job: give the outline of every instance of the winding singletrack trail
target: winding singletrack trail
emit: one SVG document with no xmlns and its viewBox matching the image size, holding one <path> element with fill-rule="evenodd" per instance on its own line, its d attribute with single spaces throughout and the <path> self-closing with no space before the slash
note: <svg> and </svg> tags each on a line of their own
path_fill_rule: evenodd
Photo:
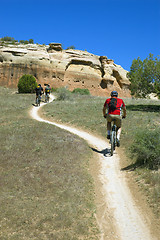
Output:
<svg viewBox="0 0 160 240">
<path fill-rule="evenodd" d="M 67 126 L 63 124 L 58 124 L 54 122 L 46 120 L 40 117 L 38 113 L 41 107 L 45 105 L 43 102 L 40 107 L 32 107 L 30 114 L 32 118 L 38 121 L 53 125 L 77 135 L 82 138 L 86 140 L 89 145 L 93 148 L 97 150 L 97 155 L 99 159 L 100 167 L 100 172 L 97 173 L 103 189 L 103 196 L 105 199 L 106 204 L 113 217 L 112 218 L 113 225 L 115 226 L 116 231 L 115 235 L 111 238 L 107 236 L 104 232 L 105 224 L 105 216 L 106 212 L 104 208 L 104 215 L 101 220 L 97 220 L 101 231 L 101 240 L 111 239 L 124 240 L 157 240 L 157 238 L 153 237 L 150 232 L 147 224 L 147 220 L 142 216 L 139 210 L 134 202 L 131 194 L 126 182 L 125 176 L 124 172 L 120 171 L 119 158 L 118 154 L 114 154 L 112 157 L 102 154 L 103 150 L 110 147 L 107 142 L 83 131 Z M 54 101 L 54 97 L 51 95 L 50 101 Z"/>
</svg>

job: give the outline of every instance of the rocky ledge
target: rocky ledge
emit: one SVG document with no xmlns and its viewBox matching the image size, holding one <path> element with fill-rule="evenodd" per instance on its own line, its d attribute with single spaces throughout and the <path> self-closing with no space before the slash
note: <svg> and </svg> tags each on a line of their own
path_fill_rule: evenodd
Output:
<svg viewBox="0 0 160 240">
<path fill-rule="evenodd" d="M 70 90 L 77 88 L 88 88 L 92 95 L 99 96 L 106 96 L 113 90 L 117 90 L 120 97 L 130 97 L 130 91 L 129 89 L 130 83 L 126 75 L 127 71 L 123 69 L 120 65 L 115 64 L 114 61 L 109 59 L 105 56 L 98 56 L 85 51 L 71 49 L 67 50 L 63 50 L 60 43 L 52 43 L 48 45 L 29 44 L 25 45 L 24 44 L 12 45 L 0 45 L 0 85 L 15 88 L 17 85 L 20 77 L 25 74 L 32 74 L 36 79 L 38 83 L 44 84 L 49 83 L 54 88 L 65 86 Z"/>
</svg>

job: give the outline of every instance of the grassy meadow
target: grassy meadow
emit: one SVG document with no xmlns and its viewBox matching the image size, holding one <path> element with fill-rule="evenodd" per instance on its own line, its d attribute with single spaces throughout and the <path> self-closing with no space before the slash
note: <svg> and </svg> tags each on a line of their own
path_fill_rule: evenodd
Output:
<svg viewBox="0 0 160 240">
<path fill-rule="evenodd" d="M 137 139 L 140 141 L 139 146 L 140 150 L 142 150 L 141 162 L 145 162 L 145 158 L 149 155 L 149 159 L 156 156 L 160 164 L 159 155 L 160 157 L 160 141 L 155 140 L 157 145 L 153 146 L 152 140 L 150 144 L 150 130 L 151 131 L 157 132 L 158 138 L 160 137 L 160 101 L 148 99 L 124 99 L 127 109 L 127 118 L 123 120 L 122 126 L 121 143 L 121 149 L 124 149 L 124 153 L 127 155 L 127 159 L 126 166 L 123 170 L 130 171 L 134 171 L 136 179 L 140 184 L 146 195 L 150 204 L 157 216 L 160 216 L 160 173 L 158 169 L 152 169 L 144 164 L 139 164 L 138 160 L 136 160 L 136 154 L 135 154 L 131 153 L 130 148 L 134 146 L 134 142 L 138 133 L 142 132 L 143 139 Z M 60 121 L 83 129 L 106 139 L 106 121 L 103 117 L 102 112 L 103 105 L 106 98 L 101 97 L 95 97 L 88 95 L 80 95 L 70 94 L 66 93 L 66 99 L 64 98 L 60 101 L 56 100 L 43 108 L 43 112 L 47 118 L 51 118 L 56 121 Z M 138 148 L 133 151 L 138 153 L 137 154 L 141 154 Z M 148 135 L 144 135 L 145 131 Z M 147 144 L 149 144 L 149 148 L 148 149 Z M 142 144 L 146 146 L 141 146 Z"/>
<path fill-rule="evenodd" d="M 0 87 L 0 104 L 1 108 L 0 129 L 0 194 L 0 240 L 27 240 L 31 239 L 38 240 L 52 239 L 56 240 L 99 239 L 99 233 L 95 217 L 96 208 L 94 198 L 94 182 L 88 170 L 93 156 L 93 152 L 82 139 L 68 132 L 46 124 L 38 122 L 30 118 L 28 112 L 35 100 L 35 95 L 31 94 L 16 94 L 15 91 L 6 88 Z M 136 165 L 136 156 L 131 155 L 130 148 L 133 144 L 137 134 L 142 130 L 146 131 L 156 129 L 160 129 L 160 102 L 151 100 L 124 99 L 127 106 L 127 117 L 123 122 L 123 126 L 121 138 L 121 147 L 127 155 L 126 166 L 124 170 L 133 172 L 136 179 L 141 186 L 156 214 L 160 216 L 160 170 L 150 169 L 148 167 Z M 103 117 L 102 110 L 105 98 L 86 95 L 70 94 L 62 100 L 56 100 L 42 108 L 42 112 L 45 117 L 58 122 L 62 122 L 85 130 L 106 139 L 106 121 Z"/>
<path fill-rule="evenodd" d="M 32 120 L 29 116 L 28 112 L 35 100 L 35 95 L 31 94 L 17 94 L 12 90 L 6 88 L 0 87 L 0 105 L 1 109 L 0 128 L 0 199 L 0 240 L 27 240 L 31 239 L 43 240 L 48 239 L 60 240 L 93 239 L 99 239 L 99 233 L 95 219 L 94 186 L 93 180 L 88 171 L 89 166 L 89 162 L 93 154 L 91 150 L 82 139 L 65 131 L 49 125 Z M 51 114 L 54 107 L 54 103 L 46 107 Z"/>
</svg>

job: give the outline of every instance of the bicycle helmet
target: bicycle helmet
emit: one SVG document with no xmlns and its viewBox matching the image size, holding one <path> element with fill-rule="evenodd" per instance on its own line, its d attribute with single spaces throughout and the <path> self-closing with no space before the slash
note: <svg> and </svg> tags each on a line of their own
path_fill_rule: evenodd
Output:
<svg viewBox="0 0 160 240">
<path fill-rule="evenodd" d="M 114 97 L 112 96 L 118 97 L 118 92 L 116 91 L 112 91 L 111 93 L 111 97 Z"/>
<path fill-rule="evenodd" d="M 39 84 L 37 85 L 41 87 L 41 84 Z"/>
</svg>

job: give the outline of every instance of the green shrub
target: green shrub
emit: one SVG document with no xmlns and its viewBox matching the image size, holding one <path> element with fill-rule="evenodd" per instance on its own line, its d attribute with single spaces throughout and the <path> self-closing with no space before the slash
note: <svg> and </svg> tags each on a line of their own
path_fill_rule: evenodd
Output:
<svg viewBox="0 0 160 240">
<path fill-rule="evenodd" d="M 135 157 L 136 161 L 136 165 L 142 166 L 146 166 L 147 168 L 154 169 L 158 169 L 158 168 L 160 165 L 160 130 L 158 129 L 154 130 L 141 130 L 136 134 L 135 139 L 130 149 L 131 151 L 132 156 Z"/>
<path fill-rule="evenodd" d="M 61 101 L 62 100 L 63 101 L 71 98 L 71 92 L 64 87 L 63 88 L 59 88 L 57 91 L 58 94 L 57 99 L 57 100 Z"/>
<path fill-rule="evenodd" d="M 32 44 L 34 44 L 34 40 L 33 39 L 29 39 L 29 43 Z"/>
<path fill-rule="evenodd" d="M 24 75 L 19 79 L 18 86 L 18 92 L 21 93 L 33 93 L 35 89 L 37 86 L 36 79 L 31 75 Z"/>
<path fill-rule="evenodd" d="M 23 44 L 26 42 L 23 40 L 18 41 Z"/>
<path fill-rule="evenodd" d="M 2 36 L 1 41 L 6 41 L 10 42 L 15 41 L 14 38 L 6 36 L 7 37 L 3 37 Z"/>
<path fill-rule="evenodd" d="M 57 88 L 53 88 L 52 86 L 51 91 L 53 92 L 57 92 L 58 89 Z"/>
<path fill-rule="evenodd" d="M 75 49 L 75 47 L 76 46 L 72 45 L 68 47 L 67 46 L 66 50 L 73 49 Z"/>
<path fill-rule="evenodd" d="M 82 95 L 90 95 L 90 93 L 88 89 L 85 89 L 77 88 L 73 90 L 72 93 L 76 93 Z"/>
</svg>

